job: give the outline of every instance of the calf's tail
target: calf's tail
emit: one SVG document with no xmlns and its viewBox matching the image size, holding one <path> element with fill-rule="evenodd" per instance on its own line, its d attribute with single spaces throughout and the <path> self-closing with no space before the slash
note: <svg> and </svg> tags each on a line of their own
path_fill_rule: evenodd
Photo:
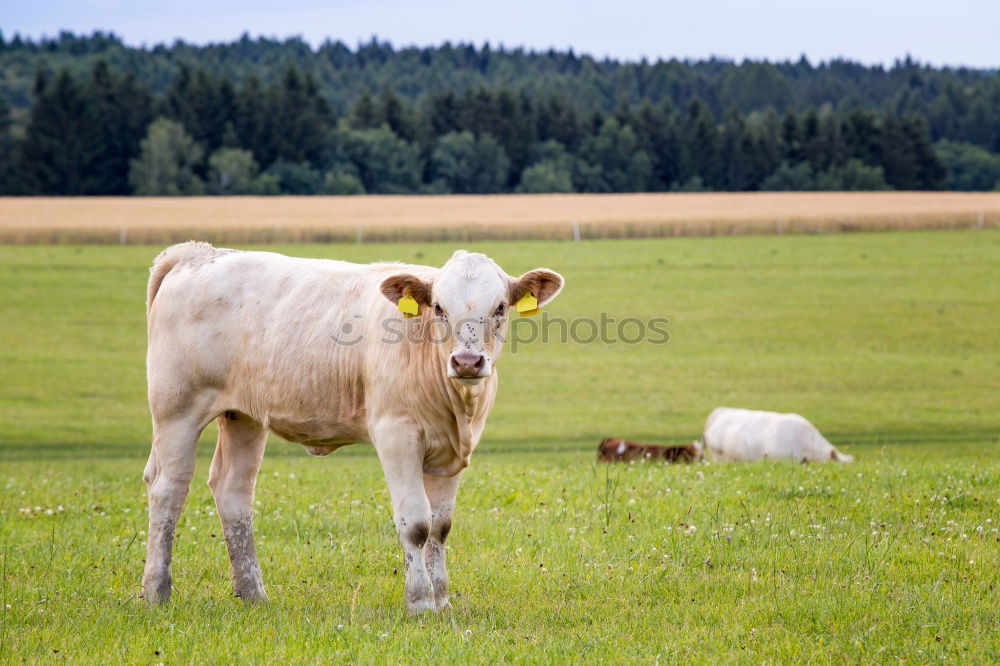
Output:
<svg viewBox="0 0 1000 666">
<path fill-rule="evenodd" d="M 191 241 L 174 245 L 167 248 L 156 257 L 150 270 L 150 277 L 147 290 L 147 314 L 164 279 L 175 266 L 185 260 L 209 253 L 214 252 L 215 248 L 208 243 Z"/>
</svg>

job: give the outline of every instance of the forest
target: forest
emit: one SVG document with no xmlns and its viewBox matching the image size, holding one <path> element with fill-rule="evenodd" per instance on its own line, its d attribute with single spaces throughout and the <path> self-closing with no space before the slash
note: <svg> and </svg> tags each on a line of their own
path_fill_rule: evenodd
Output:
<svg viewBox="0 0 1000 666">
<path fill-rule="evenodd" d="M 467 44 L 398 48 L 375 39 L 353 48 L 331 41 L 314 48 L 300 39 L 242 38 L 226 44 L 128 46 L 117 36 L 101 32 L 34 40 L 0 35 L 0 195 L 101 195 L 491 193 L 805 190 L 1000 190 L 1000 76 L 999 71 L 932 67 L 905 57 L 887 68 L 837 60 L 822 63 L 707 60 L 622 62 L 562 51 L 533 51 Z"/>
</svg>

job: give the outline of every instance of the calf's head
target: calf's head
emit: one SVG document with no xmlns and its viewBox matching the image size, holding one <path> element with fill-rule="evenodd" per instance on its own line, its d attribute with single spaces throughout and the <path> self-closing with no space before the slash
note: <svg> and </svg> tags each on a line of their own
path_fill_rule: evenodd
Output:
<svg viewBox="0 0 1000 666">
<path fill-rule="evenodd" d="M 507 274 L 486 255 L 458 250 L 432 278 L 420 277 L 407 273 L 392 275 L 381 283 L 381 293 L 394 304 L 407 295 L 419 304 L 421 316 L 432 318 L 432 339 L 437 343 L 446 375 L 464 384 L 474 384 L 491 375 L 506 333 L 510 311 L 520 299 L 529 293 L 536 298 L 539 308 L 553 300 L 562 289 L 565 280 L 558 274 L 546 268 L 535 269 L 515 278 Z"/>
</svg>

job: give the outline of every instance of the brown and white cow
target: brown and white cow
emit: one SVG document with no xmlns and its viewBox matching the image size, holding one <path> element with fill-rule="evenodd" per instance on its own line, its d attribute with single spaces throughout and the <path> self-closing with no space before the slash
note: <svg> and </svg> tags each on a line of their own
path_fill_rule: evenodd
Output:
<svg viewBox="0 0 1000 666">
<path fill-rule="evenodd" d="M 696 462 L 701 460 L 702 454 L 700 443 L 696 442 L 683 446 L 674 446 L 652 445 L 616 438 L 606 438 L 599 444 L 597 457 L 599 462 L 629 462 L 638 460 L 674 462 Z"/>
<path fill-rule="evenodd" d="M 168 247 L 154 262 L 148 289 L 148 393 L 153 425 L 152 450 L 143 476 L 148 486 L 149 528 L 143 590 L 150 602 L 168 601 L 171 593 L 171 553 L 175 527 L 193 475 L 198 434 L 215 418 L 220 431 L 209 477 L 230 555 L 235 594 L 248 601 L 266 599 L 253 539 L 252 512 L 255 483 L 269 430 L 321 456 L 349 443 L 371 443 L 378 454 L 391 496 L 395 524 L 404 550 L 406 604 L 414 612 L 448 605 L 445 544 L 460 478 L 481 435 L 499 383 L 495 366 L 511 307 L 529 292 L 544 306 L 562 290 L 563 278 L 549 269 L 535 269 L 513 279 L 486 255 L 459 251 L 441 268 L 391 263 L 360 265 L 339 261 L 292 258 L 273 253 L 233 251 L 193 242 Z M 406 319 L 396 304 L 416 302 L 420 315 Z"/>
</svg>

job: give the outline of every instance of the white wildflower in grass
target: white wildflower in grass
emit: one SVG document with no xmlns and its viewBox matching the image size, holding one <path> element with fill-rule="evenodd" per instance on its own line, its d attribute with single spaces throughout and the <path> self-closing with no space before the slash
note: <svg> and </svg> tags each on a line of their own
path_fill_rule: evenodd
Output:
<svg viewBox="0 0 1000 666">
<path fill-rule="evenodd" d="M 696 532 L 697 528 L 694 524 L 688 526 L 685 532 L 686 535 L 692 535 Z"/>
<path fill-rule="evenodd" d="M 985 528 L 981 525 L 978 525 L 976 528 L 977 533 L 983 533 L 984 529 Z"/>
</svg>

